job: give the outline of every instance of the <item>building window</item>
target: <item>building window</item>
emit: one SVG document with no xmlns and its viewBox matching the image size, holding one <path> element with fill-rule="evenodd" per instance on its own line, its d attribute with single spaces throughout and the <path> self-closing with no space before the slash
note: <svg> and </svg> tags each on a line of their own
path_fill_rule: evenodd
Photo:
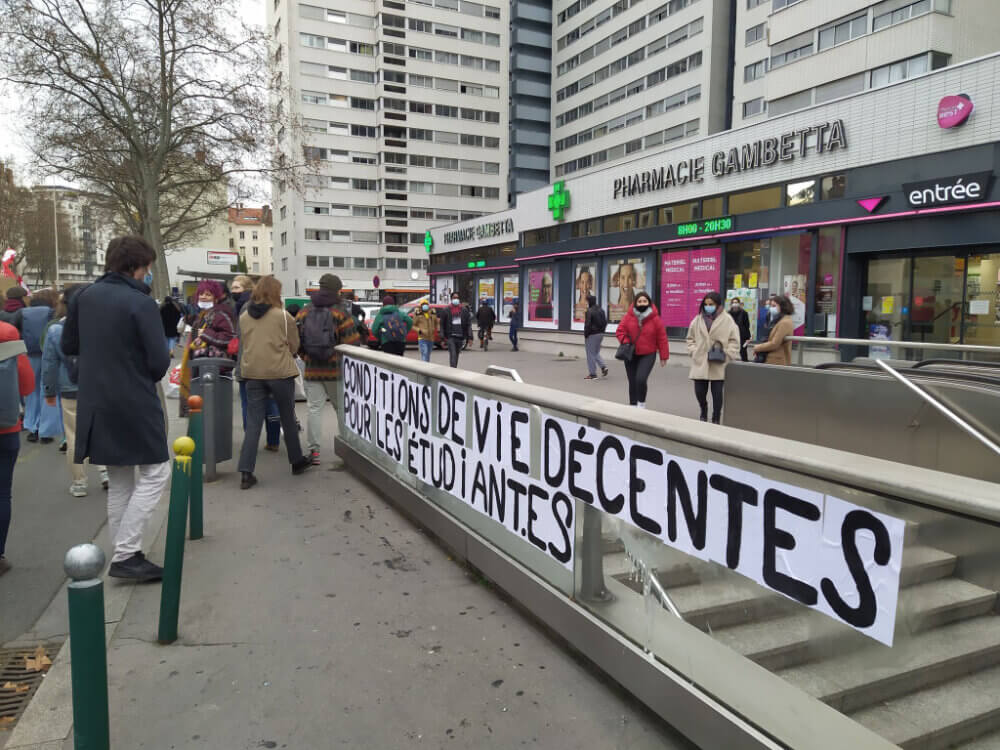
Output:
<svg viewBox="0 0 1000 750">
<path fill-rule="evenodd" d="M 813 54 L 814 34 L 810 31 L 772 46 L 769 67 L 773 69 L 792 62 L 803 57 Z"/>
<path fill-rule="evenodd" d="M 766 23 L 761 23 L 747 29 L 745 35 L 745 45 L 749 46 L 763 40 L 766 34 Z"/>
<path fill-rule="evenodd" d="M 794 183 L 790 183 L 785 186 L 786 194 L 786 206 L 793 206 L 806 204 L 814 202 L 816 194 L 816 180 L 809 180 Z"/>
<path fill-rule="evenodd" d="M 729 214 L 744 214 L 781 207 L 782 190 L 780 186 L 766 188 L 731 194 L 729 198 Z"/>
<path fill-rule="evenodd" d="M 252 249 L 252 255 L 255 257 L 259 257 L 259 249 L 257 246 L 253 246 Z"/>
<path fill-rule="evenodd" d="M 776 11 L 785 7 L 793 5 L 802 1 L 800 0 L 773 0 L 772 11 Z"/>
<path fill-rule="evenodd" d="M 769 0 L 747 0 L 747 10 L 753 9 L 767 2 Z"/>
<path fill-rule="evenodd" d="M 867 14 L 863 14 L 819 30 L 819 50 L 824 50 L 847 42 L 867 34 Z"/>
<path fill-rule="evenodd" d="M 280 235 L 280 242 L 281 246 L 287 246 L 287 232 L 282 232 Z"/>
<path fill-rule="evenodd" d="M 928 55 L 925 53 L 914 57 L 888 65 L 873 69 L 871 73 L 871 88 L 876 88 L 907 79 L 911 77 L 925 73 L 930 69 Z"/>
<path fill-rule="evenodd" d="M 843 198 L 846 193 L 847 180 L 845 174 L 836 174 L 823 177 L 821 181 L 821 199 L 825 200 Z"/>
<path fill-rule="evenodd" d="M 763 78 L 767 71 L 767 65 L 768 61 L 765 59 L 749 65 L 745 66 L 744 71 L 744 81 L 749 82 Z"/>
<path fill-rule="evenodd" d="M 743 103 L 743 118 L 746 119 L 763 114 L 766 110 L 766 100 L 762 97 L 758 97 Z"/>
<path fill-rule="evenodd" d="M 876 7 L 873 24 L 873 30 L 877 31 L 931 11 L 931 0 L 919 0 L 901 8 L 897 8 L 883 13 Z M 950 13 L 950 2 L 942 3 L 938 2 L 938 11 Z"/>
<path fill-rule="evenodd" d="M 281 263 L 282 271 L 288 271 L 288 259 L 287 257 L 283 257 Z"/>
</svg>

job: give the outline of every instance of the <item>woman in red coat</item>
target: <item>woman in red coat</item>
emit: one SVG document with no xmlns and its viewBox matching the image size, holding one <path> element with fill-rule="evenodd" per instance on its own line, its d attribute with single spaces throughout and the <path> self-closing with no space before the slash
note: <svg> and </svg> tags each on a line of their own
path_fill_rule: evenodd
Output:
<svg viewBox="0 0 1000 750">
<path fill-rule="evenodd" d="M 669 346 L 664 327 L 660 319 L 659 314 L 649 295 L 645 292 L 640 292 L 635 297 L 634 303 L 619 324 L 616 335 L 621 343 L 632 343 L 635 348 L 634 357 L 624 362 L 629 388 L 629 404 L 645 409 L 647 391 L 647 381 L 658 353 L 661 365 L 665 365 L 669 355 Z"/>
</svg>

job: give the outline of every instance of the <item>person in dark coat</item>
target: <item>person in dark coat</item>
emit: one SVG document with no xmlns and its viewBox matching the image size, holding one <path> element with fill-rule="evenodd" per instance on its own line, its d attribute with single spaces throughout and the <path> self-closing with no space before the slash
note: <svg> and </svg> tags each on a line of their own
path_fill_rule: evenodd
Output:
<svg viewBox="0 0 1000 750">
<path fill-rule="evenodd" d="M 14 326 L 20 334 L 22 327 L 22 311 L 26 306 L 25 299 L 27 295 L 27 291 L 23 288 L 19 286 L 10 287 L 6 292 L 5 299 L 0 315 L 0 322 L 5 322 Z"/>
<path fill-rule="evenodd" d="M 159 311 L 168 350 L 171 354 L 176 346 L 178 338 L 178 325 L 180 321 L 184 316 L 180 304 L 169 295 L 164 298 L 164 300 Z"/>
<path fill-rule="evenodd" d="M 170 358 L 163 341 L 163 328 L 156 301 L 150 296 L 151 266 L 157 254 L 147 241 L 138 235 L 114 238 L 107 247 L 106 274 L 72 298 L 62 335 L 62 351 L 69 356 L 78 356 L 78 412 L 74 459 L 78 464 L 89 458 L 93 464 L 107 465 L 109 474 L 108 527 L 114 547 L 109 576 L 145 581 L 162 578 L 162 568 L 145 559 L 142 551 L 143 531 L 171 475 L 164 413 L 156 387 L 169 368 Z"/>
<path fill-rule="evenodd" d="M 476 317 L 479 327 L 478 335 L 481 349 L 488 349 L 489 341 L 492 336 L 492 329 L 496 321 L 496 315 L 491 304 L 487 299 L 483 298 L 480 302 Z"/>
<path fill-rule="evenodd" d="M 444 309 L 439 313 L 441 328 L 441 337 L 448 345 L 450 356 L 450 367 L 457 368 L 459 354 L 466 342 L 471 339 L 472 331 L 471 323 L 473 319 L 467 305 L 462 305 L 456 293 L 452 297 L 450 306 Z"/>
<path fill-rule="evenodd" d="M 734 297 L 730 302 L 730 315 L 736 323 L 739 331 L 740 343 L 740 355 L 743 362 L 748 361 L 748 354 L 746 346 L 751 337 L 750 322 L 749 315 L 743 307 L 739 297 Z"/>
</svg>

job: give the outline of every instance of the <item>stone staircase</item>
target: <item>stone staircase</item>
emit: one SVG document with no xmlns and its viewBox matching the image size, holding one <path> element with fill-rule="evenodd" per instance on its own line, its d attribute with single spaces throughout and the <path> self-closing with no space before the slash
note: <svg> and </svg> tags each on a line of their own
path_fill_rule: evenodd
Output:
<svg viewBox="0 0 1000 750">
<path fill-rule="evenodd" d="M 896 632 L 892 649 L 736 575 L 663 546 L 657 549 L 655 561 L 644 561 L 686 621 L 711 634 L 714 638 L 899 746 L 924 750 L 1000 750 L 1000 622 L 997 592 L 957 578 L 958 557 L 921 541 L 921 526 L 932 522 L 928 514 L 913 512 L 914 520 L 907 521 Z M 605 540 L 604 568 L 607 584 L 617 596 L 642 594 L 642 584 L 635 573 L 636 554 L 630 554 L 620 540 Z"/>
</svg>

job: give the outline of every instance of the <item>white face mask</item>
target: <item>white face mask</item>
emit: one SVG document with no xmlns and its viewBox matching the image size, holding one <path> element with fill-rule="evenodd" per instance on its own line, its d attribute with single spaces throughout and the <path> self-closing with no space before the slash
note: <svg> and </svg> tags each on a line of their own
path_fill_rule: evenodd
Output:
<svg viewBox="0 0 1000 750">
<path fill-rule="evenodd" d="M 456 306 L 460 304 L 460 300 L 457 298 L 455 298 L 451 300 L 451 304 Z"/>
<path fill-rule="evenodd" d="M 211 302 L 203 301 L 199 301 L 197 306 L 201 309 L 210 309 L 215 305 Z"/>
<path fill-rule="evenodd" d="M 769 312 L 772 318 L 773 317 L 777 317 L 779 313 L 779 307 L 775 306 L 770 306 L 769 308 Z"/>
</svg>

